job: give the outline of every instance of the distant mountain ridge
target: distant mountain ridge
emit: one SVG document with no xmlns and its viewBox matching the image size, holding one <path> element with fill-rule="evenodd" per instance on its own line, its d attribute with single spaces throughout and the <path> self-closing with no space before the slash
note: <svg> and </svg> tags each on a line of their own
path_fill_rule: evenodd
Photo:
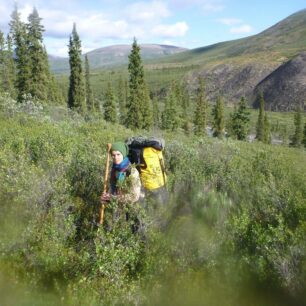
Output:
<svg viewBox="0 0 306 306">
<path fill-rule="evenodd" d="M 113 45 L 93 50 L 87 53 L 91 68 L 94 69 L 105 67 L 116 66 L 126 64 L 128 63 L 128 56 L 131 50 L 131 45 Z M 168 45 L 152 44 L 140 44 L 141 51 L 141 55 L 143 60 L 148 60 L 160 58 L 164 56 L 175 54 L 181 52 L 188 50 L 188 49 L 180 47 Z M 68 58 L 57 57 L 55 56 L 49 55 L 49 62 L 51 70 L 56 73 L 65 72 L 69 72 L 69 65 Z"/>
<path fill-rule="evenodd" d="M 187 66 L 197 65 L 197 69 L 191 69 L 186 76 L 190 90 L 196 90 L 199 75 L 204 76 L 206 83 L 206 89 L 210 102 L 214 102 L 219 94 L 223 96 L 225 101 L 230 104 L 234 104 L 238 102 L 241 96 L 245 96 L 254 107 L 258 107 L 258 98 L 259 88 L 263 91 L 267 109 L 285 111 L 294 110 L 305 102 L 306 92 L 306 62 L 303 55 L 306 50 L 306 8 L 290 16 L 256 35 L 236 40 L 224 42 L 205 47 L 190 50 L 155 61 L 155 65 L 166 66 L 176 63 Z M 287 90 L 282 90 L 275 84 L 283 84 Z M 288 63 L 288 67 L 283 70 L 278 68 Z M 285 72 L 294 70 L 294 73 L 283 73 Z M 295 69 L 298 64 L 300 69 Z"/>
<path fill-rule="evenodd" d="M 267 109 L 285 111 L 294 110 L 305 102 L 306 92 L 306 9 L 293 14 L 260 33 L 246 38 L 223 42 L 208 46 L 189 50 L 172 46 L 154 45 L 147 45 L 150 50 L 146 50 L 145 45 L 141 45 L 142 54 L 145 64 L 147 78 L 150 86 L 150 69 L 166 71 L 177 67 L 184 68 L 184 78 L 191 92 L 195 92 L 198 87 L 198 75 L 205 77 L 206 90 L 209 102 L 214 103 L 218 95 L 222 95 L 226 104 L 236 104 L 242 96 L 246 97 L 251 105 L 258 107 L 258 95 L 261 90 L 265 97 Z M 131 46 L 112 46 L 98 49 L 88 53 L 92 68 L 103 67 L 109 67 L 114 64 L 120 65 L 127 62 L 127 57 Z M 68 71 L 68 63 L 67 58 L 65 66 L 56 65 L 57 58 L 50 61 L 53 71 Z M 160 91 L 164 91 L 167 85 L 160 81 L 155 79 L 155 85 L 159 81 Z M 172 72 L 173 78 L 177 77 L 175 71 Z"/>
</svg>

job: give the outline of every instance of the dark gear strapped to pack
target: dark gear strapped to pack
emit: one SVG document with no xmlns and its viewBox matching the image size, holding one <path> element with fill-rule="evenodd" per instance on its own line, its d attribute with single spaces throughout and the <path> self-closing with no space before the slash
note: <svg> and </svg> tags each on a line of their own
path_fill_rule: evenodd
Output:
<svg viewBox="0 0 306 306">
<path fill-rule="evenodd" d="M 165 169 L 163 154 L 162 152 L 165 146 L 164 140 L 152 137 L 147 137 L 139 136 L 137 137 L 131 137 L 126 140 L 126 144 L 128 145 L 129 151 L 128 157 L 131 163 L 135 165 L 140 174 L 141 183 L 146 190 L 151 191 L 156 190 L 166 185 L 167 179 Z"/>
</svg>

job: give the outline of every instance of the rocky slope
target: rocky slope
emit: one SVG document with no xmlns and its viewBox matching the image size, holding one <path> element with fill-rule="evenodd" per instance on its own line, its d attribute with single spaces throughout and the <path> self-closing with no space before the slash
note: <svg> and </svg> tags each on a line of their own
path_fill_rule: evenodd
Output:
<svg viewBox="0 0 306 306">
<path fill-rule="evenodd" d="M 258 107 L 258 92 L 263 91 L 266 102 L 267 109 L 285 111 L 293 110 L 306 99 L 305 90 L 306 86 L 305 71 L 306 64 L 305 59 L 306 45 L 306 10 L 302 10 L 281 21 L 268 29 L 256 35 L 234 41 L 225 42 L 188 51 L 172 56 L 160 60 L 160 65 L 168 65 L 176 62 L 187 65 L 197 65 L 197 69 L 192 69 L 185 77 L 191 91 L 196 91 L 198 84 L 198 75 L 204 76 L 206 83 L 206 88 L 209 100 L 213 104 L 218 95 L 222 95 L 226 104 L 234 104 L 238 102 L 241 96 L 245 96 L 253 107 Z"/>
<path fill-rule="evenodd" d="M 287 111 L 294 110 L 299 106 L 306 109 L 306 52 L 303 52 L 279 67 L 260 82 L 254 89 L 252 100 L 254 107 L 259 107 L 259 94 L 261 91 L 264 95 L 264 98 L 266 102 L 266 108 L 275 111 Z"/>
</svg>

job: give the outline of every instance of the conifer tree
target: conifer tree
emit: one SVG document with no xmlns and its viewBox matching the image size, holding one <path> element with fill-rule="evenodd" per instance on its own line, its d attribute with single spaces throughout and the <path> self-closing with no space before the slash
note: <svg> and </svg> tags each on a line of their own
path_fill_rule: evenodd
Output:
<svg viewBox="0 0 306 306">
<path fill-rule="evenodd" d="M 126 117 L 126 104 L 127 100 L 126 87 L 125 89 L 126 83 L 125 84 L 121 75 L 120 75 L 118 83 L 118 100 L 119 116 L 119 120 L 121 124 L 124 124 Z"/>
<path fill-rule="evenodd" d="M 184 107 L 184 102 L 182 89 L 178 82 L 174 81 L 171 86 L 175 99 L 175 101 L 177 109 L 177 113 L 178 125 L 182 128 L 186 119 L 186 112 L 184 112 L 183 105 Z"/>
<path fill-rule="evenodd" d="M 13 56 L 11 40 L 9 35 L 7 36 L 7 40 L 5 40 L 4 35 L 4 33 L 0 31 L 0 90 L 10 94 L 11 97 L 15 97 L 14 94 L 14 60 Z"/>
<path fill-rule="evenodd" d="M 218 96 L 217 101 L 212 110 L 213 122 L 212 121 L 213 132 L 213 136 L 216 137 L 222 138 L 224 135 L 224 129 L 225 125 L 224 116 L 224 105 L 221 96 Z"/>
<path fill-rule="evenodd" d="M 263 93 L 261 93 L 260 96 L 260 104 L 258 118 L 256 128 L 256 139 L 260 141 L 263 141 L 264 139 L 264 114 L 265 112 L 264 107 L 265 103 L 263 95 Z"/>
<path fill-rule="evenodd" d="M 291 145 L 298 148 L 302 146 L 303 136 L 303 128 L 302 115 L 302 111 L 300 107 L 299 107 L 295 113 L 294 116 L 294 121 L 295 131 L 293 136 Z"/>
<path fill-rule="evenodd" d="M 9 24 L 10 28 L 10 37 L 12 37 L 13 47 L 15 55 L 16 68 L 15 89 L 16 87 L 17 101 L 19 102 L 23 102 L 26 96 L 30 93 L 31 73 L 30 59 L 29 57 L 27 44 L 28 40 L 26 26 L 20 19 L 20 14 L 18 10 L 17 4 L 15 3 L 14 9 L 11 15 L 11 19 Z"/>
<path fill-rule="evenodd" d="M 239 140 L 246 140 L 247 136 L 248 128 L 248 124 L 250 120 L 250 114 L 247 110 L 246 100 L 245 97 L 241 97 L 237 110 L 232 114 L 231 115 L 231 126 L 232 134 Z"/>
<path fill-rule="evenodd" d="M 69 44 L 69 55 L 70 73 L 69 82 L 68 103 L 68 107 L 79 112 L 80 114 L 84 113 L 85 107 L 85 96 L 84 79 L 82 67 L 81 48 L 81 41 L 77 32 L 76 28 L 76 24 L 74 22 L 72 33 L 70 37 Z"/>
<path fill-rule="evenodd" d="M 143 128 L 143 112 L 144 110 L 142 98 L 144 96 L 143 92 L 144 88 L 143 83 L 144 85 L 144 71 L 140 54 L 140 48 L 137 44 L 135 37 L 134 39 L 131 52 L 129 56 L 129 62 L 128 66 L 129 76 L 129 94 L 127 104 L 127 109 L 126 126 L 132 129 Z"/>
<path fill-rule="evenodd" d="M 16 77 L 17 101 L 22 103 L 30 92 L 31 88 L 31 64 L 27 46 L 27 35 L 26 28 L 25 24 L 20 24 L 20 26 L 17 33 L 15 33 L 16 37 L 15 41 L 16 47 L 15 51 L 16 55 L 16 68 L 17 72 Z"/>
<path fill-rule="evenodd" d="M 109 122 L 114 123 L 117 121 L 117 116 L 116 111 L 115 100 L 111 84 L 109 81 L 107 88 L 105 96 L 105 100 L 103 105 L 104 109 L 104 119 Z"/>
<path fill-rule="evenodd" d="M 30 79 L 31 79 L 29 92 L 31 96 L 40 100 L 46 101 L 48 97 L 50 81 L 50 74 L 48 61 L 48 57 L 47 53 L 43 44 L 43 36 L 44 28 L 41 22 L 42 18 L 40 18 L 38 12 L 34 6 L 32 13 L 28 16 L 27 33 L 27 50 L 29 58 L 30 64 Z"/>
<path fill-rule="evenodd" d="M 86 101 L 87 111 L 90 112 L 94 111 L 94 102 L 93 97 L 90 80 L 90 66 L 87 54 L 85 56 L 85 83 Z"/>
<path fill-rule="evenodd" d="M 141 91 L 142 95 L 143 107 L 143 113 L 142 115 L 143 119 L 143 123 L 142 128 L 148 130 L 152 127 L 153 123 L 153 115 L 152 104 L 148 88 L 147 87 L 145 81 L 143 84 L 143 87 Z"/>
<path fill-rule="evenodd" d="M 65 98 L 60 90 L 59 85 L 55 78 L 53 74 L 50 73 L 49 78 L 48 93 L 48 97 L 50 100 L 51 101 L 57 103 L 62 103 L 66 101 L 66 96 Z"/>
<path fill-rule="evenodd" d="M 184 83 L 181 85 L 182 101 L 182 105 L 183 113 L 186 114 L 187 114 L 188 109 L 190 105 L 190 96 L 188 92 L 186 83 Z"/>
<path fill-rule="evenodd" d="M 267 113 L 265 111 L 264 118 L 264 122 L 263 135 L 263 139 L 262 141 L 267 144 L 270 144 L 271 142 L 271 130 L 269 121 Z"/>
<path fill-rule="evenodd" d="M 12 44 L 12 39 L 10 35 L 8 33 L 6 40 L 6 47 L 7 45 L 6 51 L 6 55 L 4 59 L 5 63 L 5 65 L 4 63 L 5 69 L 3 77 L 3 85 L 5 90 L 9 93 L 11 97 L 15 98 L 16 93 L 14 83 L 15 85 L 16 74 L 15 70 L 16 70 L 15 66 L 14 55 Z"/>
<path fill-rule="evenodd" d="M 205 88 L 204 79 L 199 77 L 199 86 L 196 99 L 196 106 L 194 118 L 194 126 L 195 130 L 194 131 L 196 135 L 201 136 L 205 135 L 206 133 L 207 119 L 207 113 L 208 105 L 206 96 L 205 92 Z"/>
<path fill-rule="evenodd" d="M 160 115 L 158 106 L 158 102 L 156 97 L 154 97 L 152 102 L 153 104 L 153 126 L 157 128 L 160 126 Z"/>
<path fill-rule="evenodd" d="M 9 35 L 12 37 L 13 42 L 13 46 L 15 49 L 16 45 L 17 34 L 20 30 L 20 26 L 21 27 L 23 23 L 21 22 L 20 13 L 19 13 L 17 4 L 15 1 L 14 9 L 12 13 L 11 14 L 11 19 L 9 23 L 10 31 Z"/>
<path fill-rule="evenodd" d="M 171 87 L 169 92 L 168 93 L 165 101 L 165 105 L 164 110 L 162 114 L 162 129 L 167 130 L 175 131 L 178 128 L 179 124 L 178 116 L 177 112 L 176 99 L 175 93 L 173 89 L 173 87 Z"/>
</svg>

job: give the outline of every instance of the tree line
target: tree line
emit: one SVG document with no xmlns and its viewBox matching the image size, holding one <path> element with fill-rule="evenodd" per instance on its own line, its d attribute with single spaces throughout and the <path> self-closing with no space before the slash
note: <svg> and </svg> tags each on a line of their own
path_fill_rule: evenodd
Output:
<svg viewBox="0 0 306 306">
<path fill-rule="evenodd" d="M 41 101 L 46 101 L 50 100 L 56 102 L 60 101 L 61 97 L 54 76 L 50 73 L 48 61 L 48 56 L 45 48 L 43 44 L 43 36 L 44 28 L 41 23 L 41 19 L 35 7 L 32 12 L 28 17 L 28 22 L 22 22 L 18 10 L 17 5 L 15 5 L 9 25 L 10 29 L 6 37 L 2 31 L 0 31 L 0 66 L 1 72 L 0 87 L 0 91 L 9 93 L 11 97 L 16 98 L 18 102 L 22 103 L 29 98 L 35 99 Z"/>
<path fill-rule="evenodd" d="M 120 78 L 116 94 L 110 81 L 105 92 L 102 105 L 94 97 L 90 79 L 90 63 L 86 54 L 84 64 L 82 60 L 82 49 L 81 40 L 77 32 L 76 24 L 73 24 L 72 32 L 69 38 L 68 50 L 70 71 L 67 98 L 67 108 L 83 115 L 90 113 L 102 113 L 105 120 L 111 123 L 119 123 L 133 130 L 140 129 L 149 130 L 159 128 L 165 130 L 174 131 L 181 129 L 199 136 L 204 136 L 210 131 L 214 137 L 220 138 L 229 136 L 243 141 L 247 140 L 250 120 L 246 99 L 243 96 L 230 116 L 229 122 L 225 122 L 223 98 L 219 96 L 212 107 L 211 116 L 211 126 L 208 131 L 208 119 L 209 103 L 206 95 L 204 78 L 198 76 L 198 84 L 194 99 L 194 110 L 190 114 L 191 98 L 186 86 L 173 82 L 166 94 L 163 103 L 158 103 L 158 97 L 153 95 L 147 86 L 139 45 L 134 37 L 128 63 L 128 81 Z M 0 90 L 8 93 L 21 104 L 29 98 L 40 101 L 50 101 L 55 102 L 63 100 L 54 76 L 50 73 L 47 53 L 43 43 L 43 36 L 44 28 L 35 6 L 26 23 L 21 21 L 17 6 L 16 4 L 11 16 L 9 34 L 4 38 L 4 33 L 0 31 L 0 67 L 1 71 Z M 256 129 L 256 140 L 266 143 L 271 143 L 271 128 L 268 116 L 264 106 L 265 102 L 262 92 L 260 98 L 260 104 Z M 303 119 L 302 110 L 298 109 L 294 117 L 295 131 L 291 138 L 291 145 L 297 147 L 306 146 L 306 122 L 303 127 Z"/>
</svg>

